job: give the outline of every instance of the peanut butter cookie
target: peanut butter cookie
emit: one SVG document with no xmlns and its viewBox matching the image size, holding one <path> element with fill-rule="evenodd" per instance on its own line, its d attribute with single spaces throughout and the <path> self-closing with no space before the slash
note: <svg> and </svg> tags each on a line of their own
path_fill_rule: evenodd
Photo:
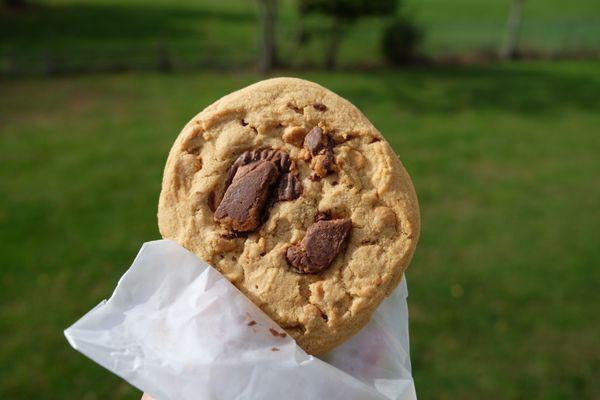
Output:
<svg viewBox="0 0 600 400">
<path fill-rule="evenodd" d="M 165 168 L 158 212 L 159 229 L 164 238 L 173 239 L 215 267 L 293 337 L 303 349 L 312 354 L 324 353 L 351 336 L 367 323 L 372 313 L 385 297 L 395 289 L 411 259 L 419 234 L 419 208 L 411 180 L 395 153 L 379 132 L 355 106 L 332 92 L 314 83 L 294 78 L 277 78 L 263 81 L 230 94 L 210 105 L 187 124 L 172 146 Z"/>
</svg>

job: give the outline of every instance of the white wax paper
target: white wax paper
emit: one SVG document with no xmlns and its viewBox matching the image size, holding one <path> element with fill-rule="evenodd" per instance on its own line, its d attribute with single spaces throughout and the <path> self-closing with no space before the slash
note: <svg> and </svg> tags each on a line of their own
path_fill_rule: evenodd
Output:
<svg viewBox="0 0 600 400">
<path fill-rule="evenodd" d="M 121 278 L 111 298 L 102 302 L 64 332 L 72 347 L 158 400 L 254 399 L 258 400 L 309 399 L 347 400 L 384 399 L 412 400 L 416 398 L 410 367 L 408 335 L 407 289 L 404 279 L 397 289 L 375 312 L 370 323 L 354 337 L 320 359 L 307 354 L 287 335 L 277 335 L 285 332 L 217 271 L 173 241 L 161 240 L 144 244 L 130 269 Z"/>
</svg>

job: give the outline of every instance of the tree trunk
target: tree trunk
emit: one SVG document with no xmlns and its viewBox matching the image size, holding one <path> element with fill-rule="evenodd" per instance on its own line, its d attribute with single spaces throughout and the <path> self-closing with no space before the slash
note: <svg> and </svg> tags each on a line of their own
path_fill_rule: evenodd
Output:
<svg viewBox="0 0 600 400">
<path fill-rule="evenodd" d="M 337 65 L 337 61 L 342 35 L 342 22 L 337 16 L 333 16 L 332 19 L 329 37 L 329 41 L 326 53 L 325 66 L 327 69 L 332 70 L 336 69 Z"/>
<path fill-rule="evenodd" d="M 259 60 L 258 65 L 260 73 L 266 73 L 273 69 L 277 64 L 277 48 L 275 31 L 276 31 L 275 27 L 277 15 L 277 0 L 258 0 L 261 28 L 260 41 Z"/>
<path fill-rule="evenodd" d="M 518 38 L 520 31 L 522 20 L 523 7 L 525 0 L 513 0 L 511 7 L 507 25 L 507 30 L 504 44 L 500 54 L 503 59 L 514 59 L 518 57 Z"/>
</svg>

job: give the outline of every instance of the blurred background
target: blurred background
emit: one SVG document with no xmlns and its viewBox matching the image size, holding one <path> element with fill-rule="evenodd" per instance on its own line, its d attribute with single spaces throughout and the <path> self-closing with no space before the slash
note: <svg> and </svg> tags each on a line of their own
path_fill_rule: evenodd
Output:
<svg viewBox="0 0 600 400">
<path fill-rule="evenodd" d="M 219 0 L 0 0 L 0 399 L 139 399 L 139 392 L 71 349 L 61 331 L 110 294 L 142 243 L 159 237 L 155 215 L 163 166 L 170 146 L 183 125 L 201 109 L 224 94 L 268 76 L 298 76 L 323 84 L 356 104 L 386 136 L 412 176 L 421 202 L 423 228 L 420 244 L 408 274 L 412 359 L 417 391 L 422 399 L 596 399 L 600 398 L 600 209 L 600 1 L 596 0 Z"/>
</svg>

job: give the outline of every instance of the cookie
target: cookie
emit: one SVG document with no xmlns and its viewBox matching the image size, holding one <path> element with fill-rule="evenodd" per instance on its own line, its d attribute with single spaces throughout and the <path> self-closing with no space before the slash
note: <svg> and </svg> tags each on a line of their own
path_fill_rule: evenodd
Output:
<svg viewBox="0 0 600 400">
<path fill-rule="evenodd" d="M 276 78 L 257 83 L 228 95 L 209 106 L 187 124 L 174 143 L 166 164 L 159 203 L 158 220 L 162 237 L 176 241 L 216 268 L 284 329 L 309 354 L 322 354 L 349 338 L 368 322 L 373 311 L 396 287 L 413 254 L 419 234 L 419 213 L 417 200 L 410 178 L 395 153 L 379 132 L 355 106 L 332 92 L 314 83 L 294 78 Z"/>
</svg>

